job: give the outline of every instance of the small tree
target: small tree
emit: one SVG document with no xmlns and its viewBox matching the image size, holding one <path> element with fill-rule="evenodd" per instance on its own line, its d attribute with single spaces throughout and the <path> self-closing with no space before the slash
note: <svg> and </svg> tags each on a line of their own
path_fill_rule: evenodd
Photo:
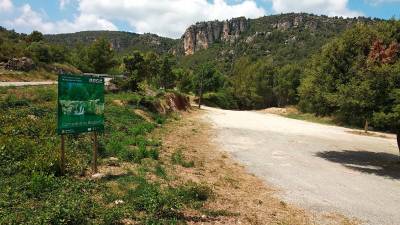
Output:
<svg viewBox="0 0 400 225">
<path fill-rule="evenodd" d="M 160 63 L 160 58 L 157 54 L 153 52 L 148 52 L 150 53 L 145 54 L 144 59 L 144 75 L 149 84 L 151 84 L 155 86 L 157 85 L 157 79 L 159 78 L 160 72 L 160 67 L 161 61 Z"/>
<path fill-rule="evenodd" d="M 33 59 L 36 63 L 41 62 L 48 63 L 52 61 L 52 59 L 49 46 L 48 45 L 43 43 L 44 42 L 34 42 L 30 44 L 26 50 L 27 55 L 28 55 L 33 58 Z"/>
<path fill-rule="evenodd" d="M 134 91 L 136 91 L 138 87 L 138 83 L 144 80 L 146 78 L 143 76 L 143 72 L 145 67 L 145 61 L 143 56 L 140 52 L 136 51 L 130 55 L 123 58 L 123 62 L 125 67 L 125 70 L 128 76 L 128 79 L 125 85 L 126 87 L 124 88 Z"/>
<path fill-rule="evenodd" d="M 43 34 L 41 32 L 37 31 L 33 31 L 30 35 L 27 36 L 26 40 L 29 42 L 39 42 L 43 40 L 44 38 L 43 39 Z"/>
<path fill-rule="evenodd" d="M 199 67 L 195 73 L 194 79 L 193 80 L 193 84 L 194 88 L 198 91 L 199 103 L 199 108 L 201 107 L 201 103 L 203 94 L 204 93 L 212 91 L 216 91 L 224 86 L 224 79 L 221 73 L 215 69 L 215 67 L 209 64 L 204 64 Z"/>
<path fill-rule="evenodd" d="M 87 52 L 88 54 L 88 58 L 89 62 L 93 69 L 95 73 L 106 73 L 109 69 L 115 65 L 114 54 L 114 52 L 110 45 L 110 44 L 106 39 L 102 38 L 96 40 L 89 48 Z"/>
<path fill-rule="evenodd" d="M 175 75 L 172 70 L 174 63 L 169 55 L 167 55 L 163 57 L 161 61 L 159 77 L 159 86 L 165 89 L 173 88 L 175 85 L 176 78 Z"/>
</svg>

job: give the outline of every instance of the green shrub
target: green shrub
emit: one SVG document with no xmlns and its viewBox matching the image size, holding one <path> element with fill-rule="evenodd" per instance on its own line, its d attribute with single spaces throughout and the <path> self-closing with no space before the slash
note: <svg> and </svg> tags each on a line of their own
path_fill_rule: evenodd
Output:
<svg viewBox="0 0 400 225">
<path fill-rule="evenodd" d="M 47 88 L 38 88 L 36 92 L 36 100 L 39 102 L 44 102 L 55 101 L 57 98 L 57 92 L 55 90 Z"/>
<path fill-rule="evenodd" d="M 238 109 L 239 107 L 238 103 L 236 99 L 233 95 L 234 94 L 229 93 L 226 91 L 221 91 L 217 92 L 211 92 L 204 94 L 202 101 L 205 105 L 213 107 L 218 107 L 224 109 Z"/>
<path fill-rule="evenodd" d="M 53 175 L 48 175 L 42 172 L 34 172 L 31 177 L 31 180 L 28 185 L 28 190 L 31 194 L 34 197 L 38 197 L 45 192 L 51 191 L 54 186 L 56 181 Z"/>
<path fill-rule="evenodd" d="M 171 160 L 173 164 L 181 165 L 182 166 L 187 168 L 194 167 L 194 161 L 187 161 L 185 160 L 181 149 L 177 149 L 171 156 Z"/>
<path fill-rule="evenodd" d="M 169 188 L 163 191 L 159 184 L 148 183 L 147 181 L 143 181 L 134 189 L 129 191 L 127 195 L 127 201 L 131 202 L 136 210 L 140 211 L 144 211 L 149 214 L 150 217 L 155 218 L 176 218 L 180 217 L 179 209 L 183 207 L 181 200 L 176 194 L 173 189 Z"/>
<path fill-rule="evenodd" d="M 153 124 L 149 123 L 142 123 L 138 124 L 129 129 L 129 132 L 133 135 L 137 136 L 138 135 L 143 135 L 153 130 L 156 127 Z"/>
<path fill-rule="evenodd" d="M 152 148 L 149 150 L 144 144 L 140 144 L 136 150 L 135 150 L 134 154 L 133 161 L 137 163 L 140 163 L 142 159 L 147 158 L 151 158 L 155 160 L 158 160 L 159 156 L 159 152 L 158 149 L 154 148 Z"/>
<path fill-rule="evenodd" d="M 10 94 L 6 96 L 2 102 L 0 102 L 0 108 L 6 109 L 7 108 L 11 108 L 24 106 L 28 106 L 30 105 L 30 101 L 28 99 L 24 98 L 19 98 L 14 94 Z"/>
<path fill-rule="evenodd" d="M 209 199 L 212 195 L 212 191 L 208 186 L 199 184 L 193 182 L 189 182 L 184 185 L 179 188 L 178 187 L 178 192 L 180 196 L 181 196 L 185 203 L 190 203 L 194 201 L 204 202 L 205 201 Z"/>
</svg>

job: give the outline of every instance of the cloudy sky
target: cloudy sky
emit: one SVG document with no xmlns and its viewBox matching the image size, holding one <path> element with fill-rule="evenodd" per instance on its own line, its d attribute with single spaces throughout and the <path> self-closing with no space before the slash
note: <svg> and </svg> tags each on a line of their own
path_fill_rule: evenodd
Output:
<svg viewBox="0 0 400 225">
<path fill-rule="evenodd" d="M 385 18 L 395 17 L 400 19 L 400 0 L 24 0 L 0 0 L 0 26 L 15 30 L 19 32 L 29 33 L 33 30 L 38 30 L 44 33 L 65 33 L 86 30 L 118 30 L 142 33 L 149 32 L 168 37 L 177 38 L 181 36 L 187 26 L 198 21 L 217 20 L 229 19 L 233 17 L 244 16 L 250 18 L 255 18 L 266 15 L 289 12 L 304 12 L 334 16 L 352 17 L 357 16 L 363 16 Z"/>
</svg>

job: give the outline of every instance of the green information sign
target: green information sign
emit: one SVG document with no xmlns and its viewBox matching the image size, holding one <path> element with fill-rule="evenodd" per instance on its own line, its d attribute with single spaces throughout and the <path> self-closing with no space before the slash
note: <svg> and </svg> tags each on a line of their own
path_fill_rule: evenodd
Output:
<svg viewBox="0 0 400 225">
<path fill-rule="evenodd" d="M 95 76 L 67 75 L 59 75 L 58 80 L 58 126 L 57 130 L 58 134 L 74 134 L 86 132 L 94 132 L 92 131 L 100 132 L 104 131 L 104 78 L 94 77 Z"/>
</svg>

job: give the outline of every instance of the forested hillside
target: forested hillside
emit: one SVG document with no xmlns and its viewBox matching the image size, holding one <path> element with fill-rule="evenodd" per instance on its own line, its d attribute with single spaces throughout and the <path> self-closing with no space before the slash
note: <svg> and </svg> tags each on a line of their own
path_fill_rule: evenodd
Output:
<svg viewBox="0 0 400 225">
<path fill-rule="evenodd" d="M 71 33 L 67 34 L 47 35 L 44 36 L 45 40 L 53 44 L 62 45 L 68 47 L 76 47 L 80 45 L 90 45 L 94 41 L 100 38 L 104 38 L 108 40 L 111 44 L 114 50 L 120 53 L 126 53 L 130 51 L 136 50 L 145 51 L 152 51 L 160 54 L 169 52 L 177 44 L 177 40 L 172 39 L 158 36 L 154 34 L 139 34 L 127 32 L 113 31 L 81 31 L 83 32 Z"/>
</svg>

